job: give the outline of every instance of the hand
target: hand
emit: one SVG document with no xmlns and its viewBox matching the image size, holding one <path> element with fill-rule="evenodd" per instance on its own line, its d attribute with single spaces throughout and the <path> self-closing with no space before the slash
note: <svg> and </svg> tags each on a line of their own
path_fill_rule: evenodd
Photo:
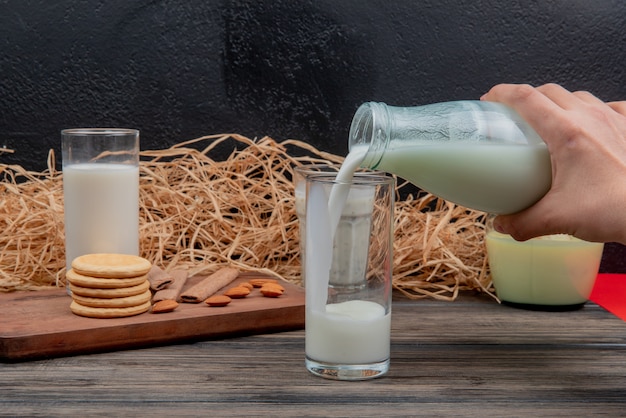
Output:
<svg viewBox="0 0 626 418">
<path fill-rule="evenodd" d="M 494 222 L 495 228 L 501 232 L 511 234 L 516 240 L 525 240 L 536 236 L 563 233 L 569 234 L 588 241 L 626 243 L 626 102 L 605 103 L 587 91 L 571 92 L 556 84 L 548 84 L 535 88 L 528 85 L 511 85 L 501 84 L 492 88 L 481 100 L 501 102 L 513 108 L 533 127 L 546 143 L 551 156 L 552 172 L 552 186 L 548 193 L 531 207 L 516 214 L 498 216 Z"/>
</svg>

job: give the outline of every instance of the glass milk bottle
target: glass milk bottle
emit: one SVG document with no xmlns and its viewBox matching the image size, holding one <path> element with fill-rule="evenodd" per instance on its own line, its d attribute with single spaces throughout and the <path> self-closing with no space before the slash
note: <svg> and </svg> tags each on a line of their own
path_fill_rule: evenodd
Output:
<svg viewBox="0 0 626 418">
<path fill-rule="evenodd" d="M 396 107 L 374 102 L 363 103 L 353 117 L 349 136 L 350 156 L 360 159 L 360 166 L 396 174 L 424 190 L 442 198 L 466 207 L 496 214 L 515 213 L 532 205 L 547 192 L 551 184 L 551 165 L 547 146 L 534 130 L 513 110 L 499 103 L 479 101 L 457 101 L 413 107 Z"/>
</svg>

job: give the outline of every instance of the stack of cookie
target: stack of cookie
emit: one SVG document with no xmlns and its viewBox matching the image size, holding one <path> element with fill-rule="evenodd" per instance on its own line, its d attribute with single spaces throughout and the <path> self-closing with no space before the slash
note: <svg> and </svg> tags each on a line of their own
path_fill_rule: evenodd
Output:
<svg viewBox="0 0 626 418">
<path fill-rule="evenodd" d="M 88 254 L 76 258 L 72 263 L 72 268 L 66 273 L 73 300 L 70 307 L 74 314 L 87 317 L 98 318 L 116 318 L 136 315 L 149 311 L 151 304 L 151 295 L 150 286 L 147 275 L 151 267 L 151 263 L 142 257 L 120 254 Z"/>
</svg>

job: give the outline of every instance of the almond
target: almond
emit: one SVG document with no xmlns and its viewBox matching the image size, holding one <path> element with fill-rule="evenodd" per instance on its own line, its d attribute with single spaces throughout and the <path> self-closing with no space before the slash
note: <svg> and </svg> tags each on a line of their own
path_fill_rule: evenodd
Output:
<svg viewBox="0 0 626 418">
<path fill-rule="evenodd" d="M 254 289 L 253 288 L 253 285 L 248 282 L 244 282 L 238 285 L 239 286 L 244 287 L 250 290 Z"/>
<path fill-rule="evenodd" d="M 285 290 L 285 288 L 281 285 L 277 283 L 267 283 L 262 286 L 261 285 L 261 290 L 265 288 L 269 288 L 281 291 L 282 292 L 286 291 Z"/>
<path fill-rule="evenodd" d="M 250 289 L 247 288 L 242 286 L 237 286 L 227 289 L 223 294 L 231 298 L 236 299 L 243 298 L 250 294 Z"/>
<path fill-rule="evenodd" d="M 265 286 L 260 289 L 260 291 L 263 296 L 268 297 L 275 298 L 281 296 L 283 293 L 283 291 L 277 288 L 269 287 L 271 286 L 265 287 Z"/>
<path fill-rule="evenodd" d="M 277 283 L 277 280 L 273 279 L 259 278 L 255 278 L 257 279 L 250 279 L 249 282 L 253 287 L 259 288 L 263 286 L 263 284 L 270 283 Z"/>
<path fill-rule="evenodd" d="M 231 302 L 231 298 L 227 296 L 223 295 L 215 295 L 210 297 L 205 300 L 205 303 L 212 307 L 222 307 L 227 305 Z"/>
<path fill-rule="evenodd" d="M 179 304 L 174 300 L 170 299 L 166 299 L 156 302 L 152 307 L 152 313 L 156 314 L 159 313 L 165 313 L 173 311 L 177 308 Z"/>
</svg>

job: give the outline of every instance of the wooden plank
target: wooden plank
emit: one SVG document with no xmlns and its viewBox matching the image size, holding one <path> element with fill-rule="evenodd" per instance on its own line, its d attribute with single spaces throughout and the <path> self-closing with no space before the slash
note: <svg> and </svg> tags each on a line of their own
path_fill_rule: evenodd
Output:
<svg viewBox="0 0 626 418">
<path fill-rule="evenodd" d="M 196 416 L 203 413 L 215 416 L 321 417 L 336 416 L 462 416 L 466 417 L 551 416 L 624 416 L 626 407 L 626 324 L 593 303 L 578 311 L 559 313 L 525 311 L 500 305 L 487 298 L 471 297 L 451 303 L 425 300 L 407 302 L 394 300 L 392 319 L 391 367 L 388 375 L 379 379 L 361 382 L 340 382 L 322 379 L 308 373 L 304 367 L 305 333 L 298 331 L 205 341 L 196 343 L 0 365 L 0 415 L 15 416 L 145 416 Z"/>
<path fill-rule="evenodd" d="M 127 318 L 98 319 L 81 317 L 73 314 L 69 307 L 71 300 L 64 289 L 38 292 L 20 292 L 0 295 L 2 310 L 0 325 L 0 360 L 19 360 L 80 354 L 159 345 L 190 341 L 300 329 L 304 328 L 304 289 L 289 283 L 281 283 L 286 290 L 279 298 L 264 298 L 256 288 L 247 298 L 233 300 L 229 305 L 220 308 L 210 307 L 203 303 L 197 304 L 181 303 L 175 311 L 163 314 L 146 313 Z M 249 279 L 244 273 L 228 287 Z M 190 279 L 187 288 L 202 278 L 196 277 Z"/>
</svg>

